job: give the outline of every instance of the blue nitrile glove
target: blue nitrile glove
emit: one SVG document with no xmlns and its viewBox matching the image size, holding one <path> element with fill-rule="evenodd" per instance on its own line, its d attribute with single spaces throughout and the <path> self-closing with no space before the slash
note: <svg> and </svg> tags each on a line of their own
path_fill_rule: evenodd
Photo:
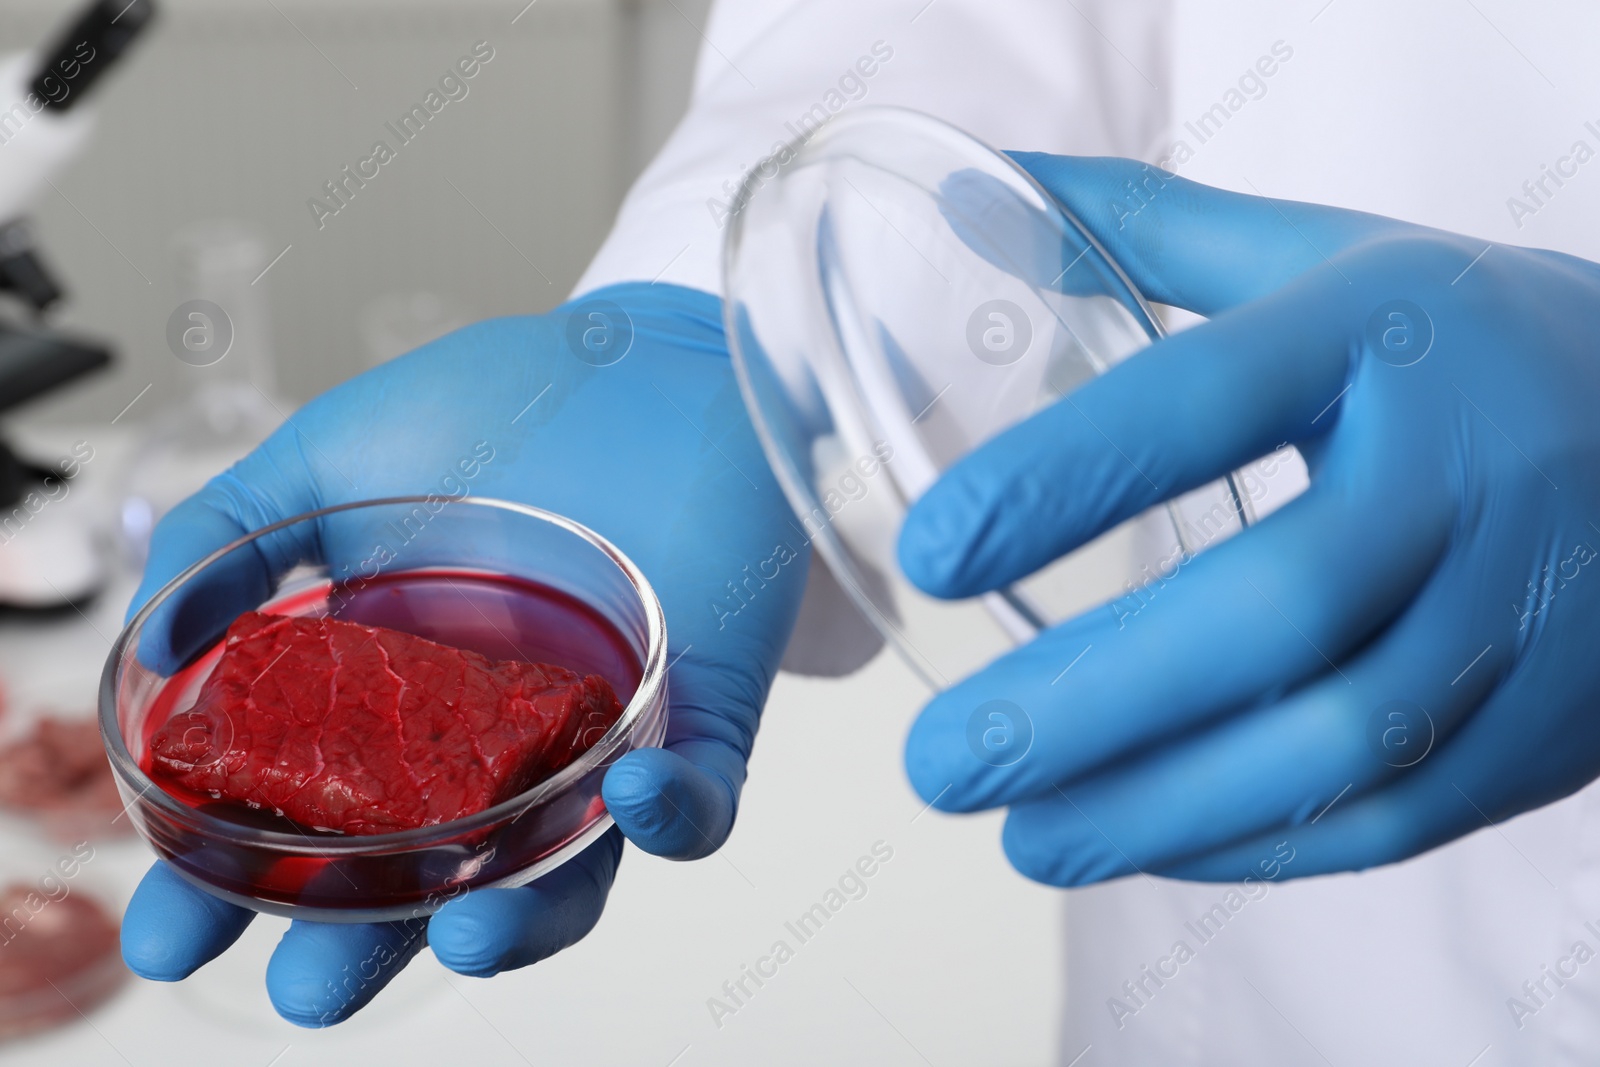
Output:
<svg viewBox="0 0 1600 1067">
<path fill-rule="evenodd" d="M 403 924 L 331 925 L 295 921 L 277 948 L 267 972 L 267 989 L 280 1015 L 304 1026 L 337 1022 L 365 1004 L 426 942 L 443 964 L 465 975 L 483 976 L 533 963 L 583 938 L 597 921 L 618 865 L 624 836 L 648 852 L 681 860 L 702 857 L 719 848 L 731 830 L 759 715 L 797 611 L 808 559 L 745 413 L 723 340 L 719 301 L 708 294 L 664 285 L 627 284 L 594 293 L 543 316 L 498 319 L 458 331 L 325 393 L 301 409 L 263 445 L 160 522 L 135 608 L 193 561 L 251 529 L 335 502 L 439 491 L 439 480 L 484 441 L 494 454 L 470 485 L 472 495 L 524 501 L 572 517 L 611 540 L 643 569 L 664 606 L 668 631 L 670 714 L 665 748 L 634 751 L 610 768 L 603 796 L 618 826 L 573 860 L 525 888 L 475 891 L 444 906 L 421 934 Z M 159 980 L 181 980 L 232 944 L 254 914 L 200 892 L 159 862 L 138 888 L 123 923 L 123 955 L 134 972 Z M 351 994 L 343 978 L 375 962 L 382 972 Z"/>
<path fill-rule="evenodd" d="M 944 597 L 966 597 L 1015 581 L 1123 520 L 1290 443 L 1306 457 L 1311 488 L 1255 527 L 1175 566 L 1157 591 L 1068 621 L 937 696 L 922 713 L 907 741 L 908 774 L 924 798 L 950 812 L 1009 806 L 1003 847 L 1021 873 L 1056 885 L 1080 885 L 1142 871 L 1203 880 L 1302 876 L 1395 862 L 1576 791 L 1600 772 L 1600 380 L 1600 266 L 1562 254 L 1497 245 L 1355 212 L 1221 192 L 1131 162 L 1024 155 L 1016 158 L 1078 215 L 1151 299 L 1197 311 L 1211 320 L 1159 343 L 965 457 L 915 504 L 899 539 L 902 567 L 921 588 Z"/>
</svg>

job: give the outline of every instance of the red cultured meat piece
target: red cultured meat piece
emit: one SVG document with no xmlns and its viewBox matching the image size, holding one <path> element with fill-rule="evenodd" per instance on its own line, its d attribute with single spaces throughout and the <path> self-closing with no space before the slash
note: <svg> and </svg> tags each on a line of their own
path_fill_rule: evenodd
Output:
<svg viewBox="0 0 1600 1067">
<path fill-rule="evenodd" d="M 623 709 L 605 679 L 550 665 L 499 661 L 397 631 L 325 618 L 274 616 L 251 612 L 236 618 L 225 636 L 223 654 L 190 710 L 173 716 L 151 738 L 152 771 L 188 789 L 274 812 L 307 827 L 371 835 L 433 825 L 484 810 L 512 796 L 571 762 L 616 723 Z"/>
<path fill-rule="evenodd" d="M 102 907 L 68 880 L 53 878 L 53 871 L 38 883 L 16 882 L 0 888 L 0 1010 L 0 1040 L 76 1021 L 109 998 L 121 985 L 128 973 L 120 959 L 117 921 Z M 72 851 L 81 856 L 82 843 Z"/>
<path fill-rule="evenodd" d="M 97 721 L 90 715 L 68 717 L 46 712 L 39 717 L 29 733 L 0 747 L 0 806 L 37 817 L 53 835 L 71 842 L 129 832 L 131 820 L 120 820 L 122 805 L 105 753 Z"/>
</svg>

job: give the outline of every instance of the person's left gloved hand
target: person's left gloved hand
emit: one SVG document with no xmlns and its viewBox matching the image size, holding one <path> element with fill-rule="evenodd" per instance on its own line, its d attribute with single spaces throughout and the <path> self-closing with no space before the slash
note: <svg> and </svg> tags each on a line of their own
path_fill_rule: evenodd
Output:
<svg viewBox="0 0 1600 1067">
<path fill-rule="evenodd" d="M 1140 871 L 1203 880 L 1303 876 L 1395 862 L 1574 792 L 1600 774 L 1600 345 L 1600 265 L 1556 253 L 1498 245 L 1359 213 L 1221 192 L 1131 162 L 1027 155 L 1016 158 L 1078 215 L 1150 298 L 1205 314 L 1210 321 L 1160 342 L 965 457 L 916 503 L 901 534 L 900 561 L 911 580 L 940 597 L 969 596 L 1013 582 L 1146 508 L 1204 484 L 1290 443 L 1306 457 L 1311 488 L 1257 526 L 1180 563 L 1148 592 L 1062 624 L 933 699 L 910 732 L 905 760 L 914 786 L 934 806 L 955 812 L 1009 806 L 1003 847 L 1020 872 L 1054 885 L 1083 885 Z M 1021 758 L 995 758 L 974 738 L 1007 726 L 1032 739 Z"/>
<path fill-rule="evenodd" d="M 746 416 L 723 339 L 720 301 L 708 294 L 665 285 L 626 284 L 590 294 L 546 315 L 491 320 L 457 331 L 311 400 L 255 451 L 172 511 L 156 528 L 149 563 L 129 615 L 187 566 L 252 529 L 333 503 L 401 495 L 447 493 L 471 459 L 470 495 L 522 501 L 571 517 L 611 540 L 642 569 L 662 604 L 667 621 L 669 717 L 663 748 L 634 750 L 608 769 L 602 797 L 618 826 L 577 856 L 527 887 L 473 891 L 451 901 L 427 922 L 334 924 L 294 921 L 271 958 L 266 987 L 279 1014 L 305 1027 L 337 1023 L 367 1003 L 425 944 L 451 970 L 478 977 L 528 965 L 579 941 L 597 922 L 620 860 L 623 836 L 654 855 L 690 860 L 715 852 L 731 831 L 757 723 L 805 587 L 808 552 Z M 231 945 L 255 914 L 196 890 L 163 862 L 140 884 L 123 921 L 123 955 L 136 974 L 159 980 L 181 980 Z M 297 557 L 245 560 L 253 573 L 232 573 L 199 608 L 225 618 L 255 607 Z M 157 655 L 176 639 L 142 641 L 140 655 Z M 296 551 L 334 553 L 327 536 Z"/>
</svg>

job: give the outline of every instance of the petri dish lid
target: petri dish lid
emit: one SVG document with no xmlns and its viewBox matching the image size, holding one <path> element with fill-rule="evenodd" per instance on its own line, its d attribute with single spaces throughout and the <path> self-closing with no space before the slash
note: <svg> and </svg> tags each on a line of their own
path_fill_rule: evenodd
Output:
<svg viewBox="0 0 1600 1067">
<path fill-rule="evenodd" d="M 985 440 L 1064 396 L 1163 335 L 1160 322 L 1126 275 L 1069 211 L 1006 156 L 938 118 L 900 107 L 862 107 L 842 113 L 751 169 L 738 194 L 724 242 L 725 325 L 741 390 L 769 461 L 795 514 L 797 530 L 816 549 L 852 601 L 930 686 L 938 690 L 1038 631 L 1133 590 L 1137 581 L 1249 523 L 1248 503 L 1231 478 L 1206 486 L 1132 521 L 1019 583 L 969 601 L 938 601 L 919 592 L 897 570 L 895 546 L 907 509 L 946 468 Z"/>
</svg>

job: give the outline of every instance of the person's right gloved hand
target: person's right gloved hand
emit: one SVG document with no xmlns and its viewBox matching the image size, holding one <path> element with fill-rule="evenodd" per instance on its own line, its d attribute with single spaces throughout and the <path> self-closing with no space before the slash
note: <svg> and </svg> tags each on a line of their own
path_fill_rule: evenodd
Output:
<svg viewBox="0 0 1600 1067">
<path fill-rule="evenodd" d="M 809 556 L 746 416 L 723 340 L 719 300 L 704 293 L 663 285 L 626 284 L 590 294 L 546 315 L 493 320 L 465 328 L 343 384 L 307 404 L 261 446 L 161 520 L 130 615 L 174 576 L 215 549 L 275 521 L 339 502 L 437 491 L 465 457 L 492 455 L 469 485 L 472 495 L 522 501 L 569 516 L 611 540 L 643 569 L 663 605 L 668 627 L 669 717 L 664 748 L 634 751 L 608 769 L 602 795 L 618 827 L 557 870 L 522 888 L 473 891 L 444 905 L 420 936 L 415 923 L 324 924 L 294 921 L 266 971 L 268 992 L 279 1014 L 301 1026 L 339 1022 L 369 1001 L 426 943 L 447 967 L 479 977 L 534 963 L 582 938 L 598 921 L 626 838 L 650 853 L 677 859 L 701 858 L 719 848 L 731 830 L 759 716 L 798 609 Z M 181 980 L 231 945 L 255 914 L 207 895 L 158 862 L 133 897 L 123 924 L 123 956 L 135 973 L 157 980 Z M 252 609 L 294 560 L 290 552 L 228 582 L 229 612 Z"/>
</svg>

